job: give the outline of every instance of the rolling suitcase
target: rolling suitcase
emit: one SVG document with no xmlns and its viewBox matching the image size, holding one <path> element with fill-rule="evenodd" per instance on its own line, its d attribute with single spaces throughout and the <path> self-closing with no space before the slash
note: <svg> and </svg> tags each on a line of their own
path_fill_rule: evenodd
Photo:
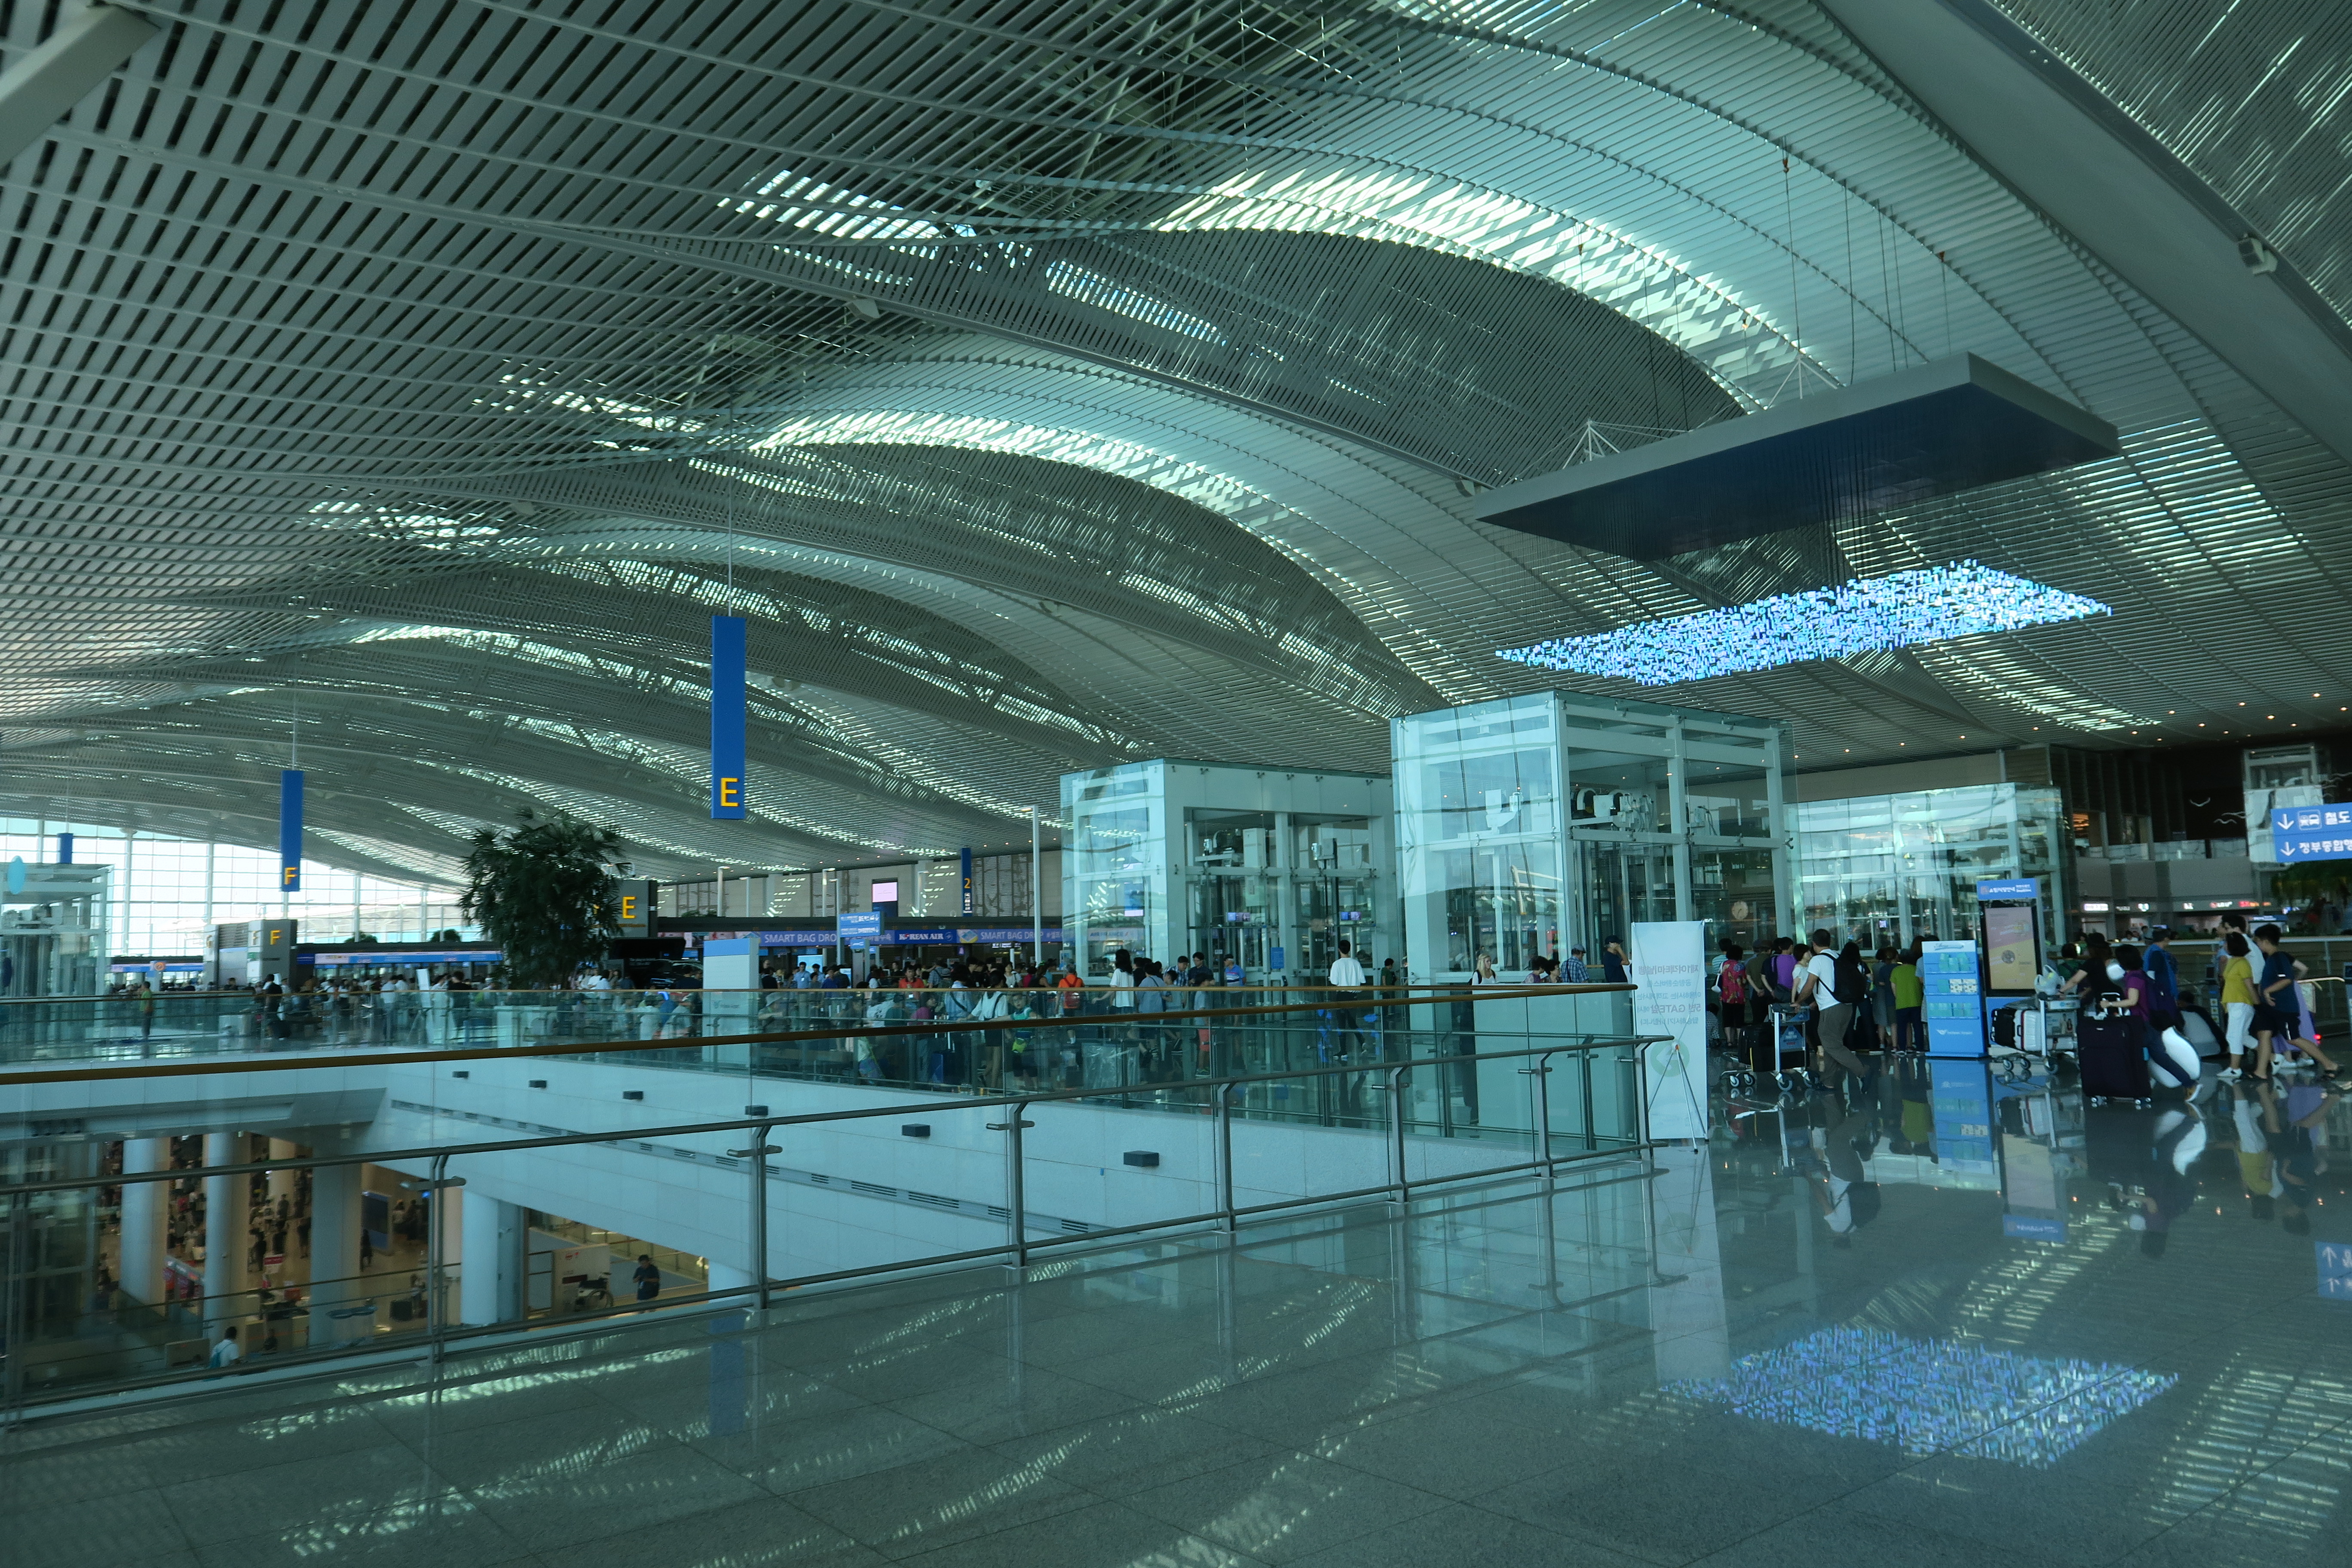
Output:
<svg viewBox="0 0 2352 1568">
<path fill-rule="evenodd" d="M 2145 1102 L 2152 1097 L 2146 1052 L 2129 1015 L 2108 1016 L 2086 1010 L 2077 1021 L 2077 1062 L 2082 1093 L 2093 1102 L 2114 1100 Z"/>
<path fill-rule="evenodd" d="M 2152 1030 L 2141 1026 L 2153 1081 L 2161 1080 L 2186 1092 L 2193 1092 L 2200 1083 L 2201 1060 L 2195 1049 L 2179 1032 L 2171 1029 Z"/>
</svg>

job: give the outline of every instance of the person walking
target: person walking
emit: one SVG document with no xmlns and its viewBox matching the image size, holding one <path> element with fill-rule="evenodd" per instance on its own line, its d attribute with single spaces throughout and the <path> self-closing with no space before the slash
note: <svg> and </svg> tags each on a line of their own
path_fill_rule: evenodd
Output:
<svg viewBox="0 0 2352 1568">
<path fill-rule="evenodd" d="M 238 1328 L 233 1324 L 224 1328 L 220 1339 L 212 1348 L 207 1359 L 208 1367 L 215 1370 L 226 1370 L 240 1361 L 243 1353 L 238 1342 Z"/>
<path fill-rule="evenodd" d="M 2343 1079 L 2335 1062 L 2322 1051 L 2316 1040 L 2308 1037 L 2302 1026 L 2303 1007 L 2299 989 L 2308 969 L 2281 946 L 2282 932 L 2277 925 L 2267 923 L 2256 929 L 2253 938 L 2262 956 L 2253 1026 L 2256 1034 L 2257 1079 L 2266 1080 L 2274 1076 L 2274 1050 L 2301 1050 L 2338 1089 L 2352 1088 L 2352 1082 Z"/>
<path fill-rule="evenodd" d="M 636 1267 L 632 1276 L 635 1285 L 635 1299 L 639 1302 L 648 1302 L 657 1299 L 662 1288 L 661 1272 L 648 1255 L 641 1254 L 636 1260 Z"/>
<path fill-rule="evenodd" d="M 2158 1027 L 2179 1027 L 2182 1018 L 2179 989 L 2178 963 L 2169 949 L 2170 932 L 2168 928 L 2158 926 L 2150 931 L 2148 945 L 2142 956 L 2142 964 L 2150 990 L 2150 1017 Z"/>
<path fill-rule="evenodd" d="M 2252 1028 L 2256 1002 L 2250 943 L 2242 931 L 2225 930 L 2216 949 L 2220 994 L 2225 1018 L 2226 1065 L 2218 1077 L 2233 1081 L 2243 1077 L 2242 1059 L 2252 1051 Z"/>
</svg>

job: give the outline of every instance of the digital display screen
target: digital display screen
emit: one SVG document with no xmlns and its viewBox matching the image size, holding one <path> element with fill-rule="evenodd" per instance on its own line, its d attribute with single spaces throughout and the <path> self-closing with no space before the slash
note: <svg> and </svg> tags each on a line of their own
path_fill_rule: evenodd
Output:
<svg viewBox="0 0 2352 1568">
<path fill-rule="evenodd" d="M 2036 930 L 2036 910 L 2031 905 L 1984 907 L 1983 913 L 1990 993 L 1996 994 L 2021 994 L 2032 993 L 2040 966 Z"/>
<path fill-rule="evenodd" d="M 1836 1327 L 1734 1363 L 1729 1377 L 1668 1384 L 1667 1392 L 1703 1402 L 1728 1405 L 1736 1415 L 1829 1434 L 1891 1444 L 1915 1456 L 1946 1452 L 2044 1469 L 2116 1419 L 2172 1388 L 2178 1376 L 2143 1372 L 2125 1365 L 2031 1356 L 1954 1342 L 1911 1339 L 1882 1330 Z"/>
<path fill-rule="evenodd" d="M 871 901 L 877 903 L 898 900 L 899 896 L 899 886 L 897 880 L 878 880 L 871 883 Z"/>
</svg>

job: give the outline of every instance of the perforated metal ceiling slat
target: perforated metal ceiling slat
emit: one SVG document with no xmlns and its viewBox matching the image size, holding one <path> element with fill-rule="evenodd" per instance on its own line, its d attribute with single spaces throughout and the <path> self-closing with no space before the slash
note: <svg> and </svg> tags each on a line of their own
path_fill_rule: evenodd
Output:
<svg viewBox="0 0 2352 1568">
<path fill-rule="evenodd" d="M 1491 647 L 1961 553 L 2116 601 L 2120 616 L 1843 675 L 1819 668 L 1707 682 L 1690 701 L 1795 717 L 1808 761 L 1957 747 L 1953 736 L 2100 742 L 2240 701 L 2321 717 L 2279 681 L 2352 682 L 2332 621 L 2352 473 L 1978 170 L 1805 0 L 1286 9 L 1258 4 L 639 0 L 594 11 L 550 0 L 286 7 L 179 0 L 166 34 L 8 170 L 0 208 L 0 717 L 16 730 L 0 805 L 75 785 L 185 823 L 192 792 L 257 824 L 292 692 L 348 742 L 320 747 L 322 791 L 404 805 L 383 842 L 446 855 L 453 826 L 539 797 L 591 803 L 633 835 L 656 873 L 999 837 L 1058 771 L 1163 749 L 1280 763 L 1377 765 L 1390 712 L 1524 686 Z M 2128 461 L 1665 572 L 1469 524 L 1461 480 L 1491 483 L 1967 347 L 2122 425 Z M 2132 35 L 2015 1 L 2196 167 L 2275 219 L 2299 266 L 2334 279 L 2343 148 L 2315 153 L 2293 104 L 2342 117 L 2323 68 L 2260 77 L 2287 31 L 2334 39 L 2321 9 L 2289 3 L 2231 13 L 2168 97 L 2147 70 L 2221 0 L 2133 0 Z M 754 746 L 776 807 L 740 828 L 701 819 L 694 762 L 701 617 L 720 605 L 752 614 L 764 654 Z M 2175 626 L 2254 597 L 2292 678 L 2223 647 L 2184 665 Z M 2244 563 L 2284 542 L 2310 570 L 2258 579 Z M 7 13 L 10 58 L 37 40 L 45 11 Z"/>
</svg>

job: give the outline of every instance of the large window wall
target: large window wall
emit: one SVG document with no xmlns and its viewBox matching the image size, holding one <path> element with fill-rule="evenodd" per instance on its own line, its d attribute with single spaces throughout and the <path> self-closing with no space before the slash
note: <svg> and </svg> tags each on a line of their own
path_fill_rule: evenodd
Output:
<svg viewBox="0 0 2352 1568">
<path fill-rule="evenodd" d="M 1800 804 L 1796 808 L 1803 929 L 1824 927 L 1860 939 L 1865 947 L 1905 945 L 1924 938 L 1970 939 L 1979 933 L 1976 884 L 1979 879 L 2039 879 L 2043 932 L 2064 931 L 2059 856 L 2063 818 L 2059 790 L 1999 784 Z"/>
<path fill-rule="evenodd" d="M 117 827 L 75 824 L 74 860 L 114 868 L 109 951 L 117 955 L 201 955 L 209 925 L 292 913 L 303 942 L 343 942 L 359 932 L 403 942 L 452 927 L 475 937 L 457 910 L 458 889 L 445 884 L 383 879 L 305 858 L 301 889 L 282 905 L 277 889 L 278 865 L 276 851 L 140 833 L 131 837 Z M 0 864 L 17 857 L 32 864 L 56 859 L 60 823 L 0 817 Z"/>
</svg>

